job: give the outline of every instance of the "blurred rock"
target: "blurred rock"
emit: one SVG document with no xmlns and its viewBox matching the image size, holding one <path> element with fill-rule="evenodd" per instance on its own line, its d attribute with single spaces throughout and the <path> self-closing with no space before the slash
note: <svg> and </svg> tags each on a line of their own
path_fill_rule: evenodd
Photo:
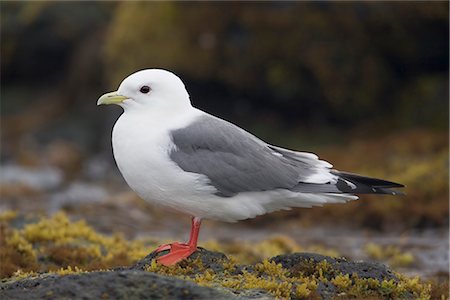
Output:
<svg viewBox="0 0 450 300">
<path fill-rule="evenodd" d="M 110 176 L 109 172 L 111 172 L 112 168 L 111 160 L 109 160 L 101 156 L 95 156 L 91 158 L 90 158 L 86 161 L 82 172 L 84 177 L 90 180 L 103 180 L 109 177 Z"/>
<path fill-rule="evenodd" d="M 97 203 L 106 200 L 108 196 L 108 192 L 100 186 L 81 182 L 75 182 L 70 184 L 67 188 L 50 196 L 49 211 L 54 213 L 64 207 L 71 205 L 77 205 L 81 203 Z"/>
<path fill-rule="evenodd" d="M 40 190 L 50 190 L 58 188 L 62 184 L 63 178 L 62 172 L 57 169 L 53 167 L 42 167 L 38 169 L 26 168 L 20 166 L 14 165 L 6 165 L 2 167 L 0 179 L 0 183 L 5 184 L 22 184 L 29 187 Z"/>
</svg>

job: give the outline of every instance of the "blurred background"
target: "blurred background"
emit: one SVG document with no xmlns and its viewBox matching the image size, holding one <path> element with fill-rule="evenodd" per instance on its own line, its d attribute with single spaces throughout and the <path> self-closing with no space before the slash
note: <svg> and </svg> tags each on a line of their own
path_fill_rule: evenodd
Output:
<svg viewBox="0 0 450 300">
<path fill-rule="evenodd" d="M 189 216 L 176 216 L 159 208 L 150 207 L 129 190 L 116 168 L 111 151 L 110 137 L 113 124 L 122 111 L 119 107 L 96 107 L 96 100 L 105 92 L 116 90 L 122 79 L 138 70 L 148 68 L 165 68 L 179 75 L 184 81 L 196 107 L 237 124 L 270 143 L 292 149 L 317 153 L 320 157 L 333 163 L 335 168 L 399 182 L 407 185 L 404 197 L 368 196 L 349 204 L 279 212 L 234 224 L 205 222 L 202 240 L 214 238 L 221 241 L 262 240 L 275 234 L 284 234 L 302 245 L 323 245 L 351 258 L 374 257 L 365 245 L 375 243 L 381 247 L 393 246 L 413 254 L 414 261 L 406 266 L 408 272 L 429 276 L 448 273 L 449 178 L 448 168 L 449 76 L 449 7 L 446 1 L 378 3 L 336 2 L 216 2 L 1 2 L 1 176 L 0 181 L 1 211 L 14 210 L 25 216 L 50 215 L 63 209 L 73 220 L 84 219 L 99 231 L 106 233 L 120 232 L 130 239 L 148 235 L 171 239 L 185 239 Z"/>
</svg>

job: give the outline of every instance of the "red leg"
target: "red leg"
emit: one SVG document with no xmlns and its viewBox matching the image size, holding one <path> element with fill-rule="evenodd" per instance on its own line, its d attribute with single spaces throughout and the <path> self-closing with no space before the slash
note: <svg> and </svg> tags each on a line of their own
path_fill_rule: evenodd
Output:
<svg viewBox="0 0 450 300">
<path fill-rule="evenodd" d="M 193 216 L 192 220 L 190 237 L 188 243 L 180 243 L 176 242 L 171 244 L 162 245 L 154 251 L 159 252 L 166 250 L 170 250 L 169 253 L 158 258 L 157 259 L 158 262 L 166 266 L 173 265 L 182 260 L 188 257 L 197 250 L 197 242 L 199 234 L 201 223 L 201 219 Z"/>
<path fill-rule="evenodd" d="M 191 246 L 196 248 L 199 235 L 200 228 L 201 224 L 201 219 L 197 217 L 192 217 L 191 222 L 191 228 L 190 237 L 188 243 Z"/>
</svg>

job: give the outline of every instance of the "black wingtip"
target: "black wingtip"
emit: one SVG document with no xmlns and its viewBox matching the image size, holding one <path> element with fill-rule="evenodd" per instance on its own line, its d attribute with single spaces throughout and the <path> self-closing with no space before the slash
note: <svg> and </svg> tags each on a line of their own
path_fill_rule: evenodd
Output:
<svg viewBox="0 0 450 300">
<path fill-rule="evenodd" d="M 390 189 L 391 188 L 375 188 L 373 189 L 375 194 L 384 194 L 396 196 L 405 196 L 406 194 L 404 192 Z"/>
<path fill-rule="evenodd" d="M 406 187 L 402 184 L 376 178 L 368 177 L 352 173 L 344 172 L 333 170 L 332 173 L 340 177 L 343 183 L 337 185 L 339 189 L 343 188 L 347 191 L 349 189 L 344 182 L 349 182 L 355 185 L 357 187 L 353 187 L 351 192 L 358 194 L 358 193 L 365 194 L 378 194 L 401 195 L 405 195 L 403 192 L 391 189 L 402 188 Z"/>
<path fill-rule="evenodd" d="M 401 188 L 405 187 L 403 184 L 376 178 L 364 176 L 358 174 L 346 172 L 337 171 L 333 170 L 332 173 L 344 179 L 352 181 L 355 180 L 356 182 L 365 184 L 376 187 L 393 188 Z"/>
</svg>

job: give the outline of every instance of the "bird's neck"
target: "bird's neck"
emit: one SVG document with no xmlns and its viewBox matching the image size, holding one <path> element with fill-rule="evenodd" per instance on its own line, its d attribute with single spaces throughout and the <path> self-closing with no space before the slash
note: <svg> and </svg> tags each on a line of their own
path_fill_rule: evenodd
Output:
<svg viewBox="0 0 450 300">
<path fill-rule="evenodd" d="M 150 131 L 169 131 L 181 128 L 186 126 L 192 122 L 202 114 L 201 111 L 191 106 L 187 107 L 178 107 L 173 108 L 172 110 L 134 110 L 126 111 L 119 117 L 118 123 L 126 123 L 126 127 L 132 129 L 132 128 L 140 130 Z"/>
</svg>

